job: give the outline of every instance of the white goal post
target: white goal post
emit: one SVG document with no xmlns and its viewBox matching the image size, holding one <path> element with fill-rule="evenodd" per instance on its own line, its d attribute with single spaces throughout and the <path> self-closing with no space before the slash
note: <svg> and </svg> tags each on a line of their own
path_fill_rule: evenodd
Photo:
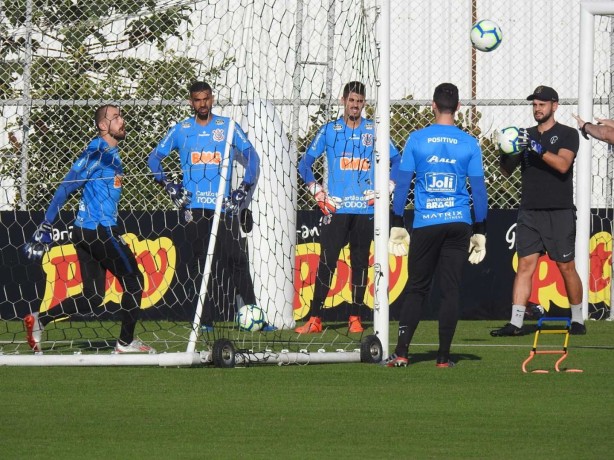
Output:
<svg viewBox="0 0 614 460">
<path fill-rule="evenodd" d="M 593 174 L 592 169 L 592 140 L 581 139 L 580 147 L 576 161 L 576 195 L 577 217 L 576 258 L 577 269 L 583 285 L 583 313 L 585 320 L 588 316 L 589 288 L 590 270 L 589 245 L 591 234 L 591 203 Z M 594 74 L 595 16 L 600 15 L 614 15 L 614 3 L 607 1 L 582 1 L 580 7 L 581 11 L 580 16 L 579 68 L 578 89 L 578 111 L 581 118 L 588 121 L 593 119 L 594 93 Z"/>
</svg>

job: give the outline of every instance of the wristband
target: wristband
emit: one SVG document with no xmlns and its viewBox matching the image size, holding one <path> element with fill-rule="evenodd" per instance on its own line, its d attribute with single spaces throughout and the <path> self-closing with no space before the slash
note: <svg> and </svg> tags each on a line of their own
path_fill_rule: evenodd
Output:
<svg viewBox="0 0 614 460">
<path fill-rule="evenodd" d="M 589 139 L 588 134 L 586 130 L 586 126 L 588 125 L 592 125 L 593 124 L 589 122 L 585 122 L 581 129 L 580 130 L 584 138 L 588 140 Z"/>
<path fill-rule="evenodd" d="M 472 227 L 473 234 L 481 234 L 486 235 L 486 222 L 485 220 L 481 222 L 475 222 Z"/>
<path fill-rule="evenodd" d="M 393 214 L 391 221 L 392 227 L 404 227 L 404 217 Z"/>
</svg>

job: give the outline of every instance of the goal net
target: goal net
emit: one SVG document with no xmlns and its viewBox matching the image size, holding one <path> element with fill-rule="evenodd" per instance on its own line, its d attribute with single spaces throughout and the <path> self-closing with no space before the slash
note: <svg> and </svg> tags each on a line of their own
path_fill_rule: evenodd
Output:
<svg viewBox="0 0 614 460">
<path fill-rule="evenodd" d="M 320 349 L 354 357 L 364 334 L 349 334 L 346 316 L 335 313 L 349 298 L 349 255 L 343 251 L 325 310 L 329 325 L 322 334 L 299 337 L 292 329 L 307 316 L 319 250 L 318 238 L 321 213 L 297 176 L 297 161 L 320 125 L 339 116 L 342 84 L 355 79 L 366 83 L 370 106 L 376 95 L 376 1 L 301 0 L 294 2 L 227 0 L 194 1 L 162 0 L 151 2 L 4 2 L 0 18 L 2 65 L 0 72 L 0 186 L 2 265 L 0 301 L 0 351 L 9 364 L 172 364 L 172 355 L 184 356 L 176 362 L 189 365 L 216 359 L 228 364 L 228 346 L 236 348 L 245 361 L 313 361 Z M 120 105 L 128 136 L 119 145 L 124 174 L 118 215 L 123 238 L 134 254 L 145 282 L 136 337 L 155 348 L 158 356 L 120 356 L 113 353 L 121 323 L 122 284 L 106 271 L 102 296 L 89 296 L 93 282 L 84 275 L 72 240 L 75 216 L 80 206 L 80 191 L 70 197 L 53 225 L 53 242 L 41 261 L 28 261 L 23 251 L 69 169 L 96 133 L 93 117 L 95 109 L 104 104 Z M 227 230 L 238 223 L 218 205 L 201 248 L 205 256 L 195 261 L 194 233 L 183 211 L 176 210 L 164 191 L 154 183 L 147 163 L 149 154 L 172 126 L 194 115 L 188 101 L 188 85 L 198 79 L 211 84 L 215 98 L 213 113 L 236 120 L 237 129 L 245 132 L 260 158 L 258 180 L 248 199 L 254 227 Z M 249 302 L 229 252 L 238 246 L 243 252 L 256 303 L 265 313 L 270 332 L 243 331 L 234 320 L 240 307 Z M 47 318 L 41 338 L 42 355 L 32 355 L 22 319 L 33 313 Z M 219 175 L 232 191 L 246 174 L 238 152 L 229 148 L 232 176 L 220 160 Z M 162 163 L 170 178 L 181 181 L 185 171 L 176 151 Z M 213 317 L 213 330 L 201 330 L 201 322 L 208 313 Z M 75 313 L 67 305 L 78 305 Z"/>
</svg>

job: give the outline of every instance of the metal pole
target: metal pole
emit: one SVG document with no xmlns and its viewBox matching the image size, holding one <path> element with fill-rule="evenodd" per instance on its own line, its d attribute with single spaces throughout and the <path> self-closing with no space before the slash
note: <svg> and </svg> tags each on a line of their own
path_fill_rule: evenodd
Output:
<svg viewBox="0 0 614 460">
<path fill-rule="evenodd" d="M 390 151 L 389 147 L 390 143 L 390 0 L 383 0 L 377 25 L 379 59 L 376 77 L 378 81 L 376 119 L 377 126 L 376 143 L 375 188 L 376 192 L 374 224 L 374 259 L 375 263 L 374 296 L 374 330 L 382 344 L 384 360 L 388 356 L 389 336 L 389 301 L 388 297 L 389 275 L 388 235 L 389 231 L 389 209 L 390 205 L 388 189 L 389 179 Z"/>
<path fill-rule="evenodd" d="M 31 108 L 30 101 L 32 54 L 32 24 L 33 0 L 27 0 L 26 4 L 25 23 L 24 21 L 26 43 L 24 61 L 23 84 L 23 90 L 21 104 L 23 108 L 22 125 L 23 135 L 21 147 L 21 174 L 20 195 L 19 208 L 23 211 L 27 209 L 28 177 L 29 164 L 28 157 L 29 129 Z"/>
<path fill-rule="evenodd" d="M 335 46 L 335 27 L 336 17 L 335 0 L 329 0 L 329 6 L 327 18 L 327 51 L 326 74 L 326 95 L 329 101 L 327 109 L 330 114 L 330 108 L 332 104 L 333 85 Z"/>
<path fill-rule="evenodd" d="M 583 312 L 584 318 L 588 318 L 588 291 L 590 275 L 589 258 L 591 218 L 592 168 L 592 141 L 581 140 L 580 146 L 576 162 L 576 196 L 577 218 L 576 257 L 576 266 L 583 285 Z M 593 120 L 593 96 L 595 15 L 614 15 L 614 3 L 607 1 L 599 2 L 581 2 L 580 7 L 579 89 L 578 94 L 578 113 L 583 120 Z"/>
<path fill-rule="evenodd" d="M 580 146 L 576 161 L 576 196 L 577 218 L 576 255 L 576 264 L 583 288 L 583 296 L 582 301 L 584 318 L 588 317 L 589 248 L 590 233 L 591 173 L 591 141 L 582 140 Z M 593 55 L 594 39 L 594 16 L 582 6 L 580 17 L 580 38 L 578 108 L 579 116 L 586 120 L 592 120 L 593 116 L 593 73 L 594 59 Z"/>
<path fill-rule="evenodd" d="M 303 0 L 298 0 L 297 3 L 295 17 L 295 25 L 296 29 L 295 36 L 295 66 L 293 72 L 293 93 L 292 104 L 293 110 L 291 134 L 292 132 L 292 140 L 298 148 L 297 144 L 299 137 L 300 109 L 301 83 L 303 60 L 302 62 L 303 24 L 303 14 L 304 4 Z"/>
</svg>

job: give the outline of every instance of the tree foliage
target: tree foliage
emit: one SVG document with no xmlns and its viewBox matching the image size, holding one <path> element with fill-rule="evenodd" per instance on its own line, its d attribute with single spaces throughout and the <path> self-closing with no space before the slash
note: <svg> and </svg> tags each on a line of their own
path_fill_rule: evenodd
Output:
<svg viewBox="0 0 614 460">
<path fill-rule="evenodd" d="M 196 78 L 207 78 L 213 85 L 234 59 L 228 58 L 217 67 L 202 71 L 205 66 L 202 60 L 177 55 L 167 49 L 170 37 L 182 40 L 188 36 L 191 9 L 185 6 L 160 7 L 157 1 L 113 0 L 59 1 L 35 0 L 31 22 L 31 62 L 25 62 L 27 42 L 25 38 L 26 0 L 3 0 L 4 21 L 0 23 L 0 57 L 4 61 L 0 71 L 0 99 L 21 99 L 24 89 L 24 73 L 28 67 L 30 74 L 29 98 L 45 102 L 31 106 L 27 126 L 22 111 L 12 118 L 8 128 L 12 142 L 0 151 L 3 159 L 0 174 L 9 175 L 18 183 L 25 179 L 28 185 L 26 201 L 29 209 L 43 209 L 48 205 L 53 191 L 66 174 L 70 165 L 96 133 L 93 119 L 94 111 L 101 102 L 134 101 L 123 105 L 122 110 L 127 126 L 127 139 L 120 144 L 126 174 L 126 184 L 121 206 L 132 209 L 169 207 L 170 203 L 145 172 L 147 155 L 172 124 L 188 115 L 188 107 L 183 103 L 187 98 L 187 86 Z M 16 140 L 19 133 L 27 136 L 27 179 L 19 176 L 23 160 L 21 141 Z M 161 104 L 163 100 L 177 101 L 176 104 Z"/>
</svg>

